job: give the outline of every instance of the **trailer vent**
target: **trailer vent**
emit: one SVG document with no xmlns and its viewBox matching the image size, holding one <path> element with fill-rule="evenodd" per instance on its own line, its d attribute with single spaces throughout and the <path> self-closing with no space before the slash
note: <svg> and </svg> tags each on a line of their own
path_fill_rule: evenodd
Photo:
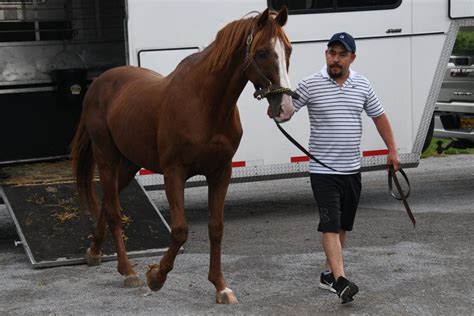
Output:
<svg viewBox="0 0 474 316">
<path fill-rule="evenodd" d="M 12 4 L 33 4 L 33 0 L 2 0 L 1 2 L 0 0 L 0 4 L 7 4 L 5 5 Z"/>
<path fill-rule="evenodd" d="M 35 41 L 36 38 L 35 33 L 35 27 L 34 22 L 4 22 L 0 24 L 0 42 L 16 42 L 31 41 Z"/>
<path fill-rule="evenodd" d="M 69 40 L 73 39 L 73 31 L 70 21 L 40 21 L 35 26 L 35 22 L 0 22 L 0 42 L 14 42 L 37 41 Z"/>
<path fill-rule="evenodd" d="M 73 38 L 73 32 L 72 27 L 70 21 L 48 21 L 46 22 L 39 22 L 39 26 L 40 40 L 69 40 Z"/>
</svg>

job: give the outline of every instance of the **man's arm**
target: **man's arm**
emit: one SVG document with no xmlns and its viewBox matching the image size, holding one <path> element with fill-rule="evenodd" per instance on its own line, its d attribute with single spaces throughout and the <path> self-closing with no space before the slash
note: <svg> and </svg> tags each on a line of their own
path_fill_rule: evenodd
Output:
<svg viewBox="0 0 474 316">
<path fill-rule="evenodd" d="M 397 149 L 393 135 L 392 129 L 390 123 L 386 114 L 385 113 L 381 115 L 373 118 L 373 120 L 380 135 L 384 141 L 388 149 L 387 163 L 394 166 L 395 171 L 399 170 L 400 166 L 400 159 L 398 154 Z"/>
</svg>

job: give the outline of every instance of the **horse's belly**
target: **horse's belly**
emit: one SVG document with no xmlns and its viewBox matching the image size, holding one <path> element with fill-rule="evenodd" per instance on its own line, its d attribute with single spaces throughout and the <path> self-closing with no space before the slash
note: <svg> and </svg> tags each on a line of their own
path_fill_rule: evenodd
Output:
<svg viewBox="0 0 474 316">
<path fill-rule="evenodd" d="M 115 123 L 109 123 L 111 134 L 118 149 L 123 156 L 135 164 L 141 167 L 155 171 L 157 170 L 158 153 L 156 139 L 156 127 L 150 116 L 142 115 L 135 115 L 128 110 L 128 115 L 124 115 L 116 114 L 113 120 L 108 120 Z"/>
<path fill-rule="evenodd" d="M 145 142 L 142 140 L 137 139 L 126 142 L 122 140 L 116 143 L 117 146 L 122 155 L 136 165 L 143 168 L 151 170 L 155 172 L 161 172 L 158 169 L 158 156 L 156 146 L 153 146 L 155 142 L 149 141 L 150 142 Z"/>
</svg>

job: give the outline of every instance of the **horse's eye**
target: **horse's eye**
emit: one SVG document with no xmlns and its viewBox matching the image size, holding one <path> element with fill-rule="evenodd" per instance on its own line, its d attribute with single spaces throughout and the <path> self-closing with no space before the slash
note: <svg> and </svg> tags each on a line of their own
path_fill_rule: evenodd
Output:
<svg viewBox="0 0 474 316">
<path fill-rule="evenodd" d="M 266 59 L 268 55 L 266 51 L 264 50 L 258 50 L 257 52 L 257 56 L 262 59 Z"/>
</svg>

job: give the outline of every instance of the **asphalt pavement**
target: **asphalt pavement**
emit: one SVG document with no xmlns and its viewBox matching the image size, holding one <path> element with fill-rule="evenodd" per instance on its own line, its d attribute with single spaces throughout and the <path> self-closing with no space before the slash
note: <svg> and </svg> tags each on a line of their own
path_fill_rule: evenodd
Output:
<svg viewBox="0 0 474 316">
<path fill-rule="evenodd" d="M 474 154 L 422 159 L 418 168 L 406 170 L 412 184 L 412 193 L 409 202 L 417 220 L 417 226 L 415 230 L 400 203 L 388 195 L 385 172 L 363 173 L 363 191 L 354 229 L 349 235 L 344 255 L 347 276 L 359 285 L 360 291 L 351 305 L 341 305 L 337 296 L 318 288 L 319 274 L 323 267 L 324 257 L 317 228 L 318 218 L 308 178 L 276 180 L 231 185 L 226 202 L 225 232 L 222 249 L 223 272 L 229 287 L 235 291 L 240 303 L 232 307 L 214 304 L 215 289 L 207 280 L 209 252 L 207 233 L 207 189 L 203 187 L 186 189 L 186 200 L 189 228 L 189 236 L 184 252 L 177 257 L 174 268 L 162 290 L 158 292 L 150 292 L 147 287 L 125 288 L 121 277 L 116 271 L 116 262 L 106 262 L 96 268 L 79 265 L 33 270 L 22 247 L 14 247 L 13 240 L 17 239 L 14 227 L 5 209 L 0 207 L 0 314 L 114 314 L 193 315 L 306 315 L 339 313 L 345 315 L 473 315 L 474 311 Z M 165 216 L 169 211 L 163 191 L 154 191 L 149 195 Z M 146 265 L 159 261 L 158 257 L 132 259 L 142 277 Z"/>
</svg>

